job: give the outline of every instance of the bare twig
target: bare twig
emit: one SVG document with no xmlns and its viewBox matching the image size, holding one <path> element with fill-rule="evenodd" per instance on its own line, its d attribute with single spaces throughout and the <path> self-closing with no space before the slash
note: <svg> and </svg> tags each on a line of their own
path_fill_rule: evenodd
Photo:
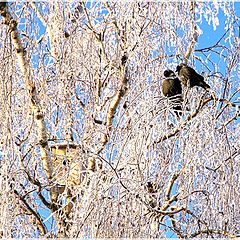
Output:
<svg viewBox="0 0 240 240">
<path fill-rule="evenodd" d="M 195 52 L 205 52 L 210 51 L 214 48 L 219 47 L 223 47 L 225 46 L 220 46 L 219 44 L 224 37 L 225 37 L 228 32 L 232 27 L 232 25 L 231 25 L 220 38 L 215 44 L 209 47 L 207 47 L 200 49 L 196 49 Z M 234 24 L 236 21 L 236 20 L 232 23 Z"/>
<path fill-rule="evenodd" d="M 190 235 L 190 238 L 193 238 L 203 234 L 215 234 L 222 235 L 226 236 L 230 238 L 235 238 L 236 236 L 232 234 L 229 233 L 229 232 L 221 230 L 207 229 L 205 230 L 201 230 L 194 233 Z"/>
</svg>

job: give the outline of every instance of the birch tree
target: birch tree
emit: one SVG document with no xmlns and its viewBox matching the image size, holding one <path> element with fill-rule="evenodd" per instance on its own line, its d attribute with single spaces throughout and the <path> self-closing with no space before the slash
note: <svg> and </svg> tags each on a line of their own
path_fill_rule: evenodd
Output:
<svg viewBox="0 0 240 240">
<path fill-rule="evenodd" d="M 59 1 L 42 2 L 0 2 L 1 21 L 0 36 L 1 41 L 0 56 L 1 101 L 0 122 L 1 145 L 0 150 L 0 237 L 40 237 L 141 238 L 177 237 L 182 238 L 207 237 L 238 237 L 240 227 L 240 179 L 239 162 L 240 158 L 239 97 L 239 19 L 235 11 L 240 4 L 231 1 L 213 2 L 186 1 L 178 2 L 97 1 L 93 2 L 73 1 Z M 204 76 L 212 90 L 206 91 L 197 87 L 189 89 L 184 87 L 182 116 L 176 115 L 169 100 L 163 96 L 161 89 L 164 69 L 175 70 L 177 65 L 183 62 L 194 68 Z M 202 48 L 201 39 L 213 36 L 221 28 L 220 39 Z M 205 32 L 204 27 L 206 23 L 212 27 L 212 32 Z"/>
</svg>

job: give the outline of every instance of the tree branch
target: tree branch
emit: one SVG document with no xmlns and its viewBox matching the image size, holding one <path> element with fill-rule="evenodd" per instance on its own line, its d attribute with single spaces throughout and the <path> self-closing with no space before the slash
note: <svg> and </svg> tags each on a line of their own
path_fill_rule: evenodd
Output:
<svg viewBox="0 0 240 240">
<path fill-rule="evenodd" d="M 198 105 L 194 112 L 190 113 L 185 120 L 181 125 L 181 126 L 176 128 L 171 132 L 163 136 L 157 141 L 154 142 L 154 144 L 160 143 L 161 142 L 174 136 L 185 126 L 186 126 L 189 121 L 195 117 L 202 108 L 204 106 L 209 102 L 214 99 L 213 98 L 213 97 L 205 99 L 206 100 L 203 100 L 203 96 L 202 96 L 198 103 Z"/>
<path fill-rule="evenodd" d="M 18 191 L 14 190 L 14 192 L 19 198 L 23 203 L 29 212 L 37 219 L 38 223 L 37 225 L 42 235 L 45 235 L 47 233 L 47 229 L 42 220 L 41 217 L 38 212 L 35 211 L 27 202 L 25 198 L 18 193 Z"/>
<path fill-rule="evenodd" d="M 226 31 L 215 44 L 209 47 L 207 47 L 200 49 L 196 49 L 195 52 L 205 52 L 210 51 L 214 48 L 219 47 L 226 47 L 224 46 L 220 46 L 219 44 L 224 37 L 225 37 L 228 32 L 232 27 L 232 24 Z M 232 23 L 234 24 L 236 21 L 236 20 Z"/>
<path fill-rule="evenodd" d="M 187 64 L 188 60 L 190 57 L 194 49 L 196 43 L 198 39 L 197 28 L 195 21 L 195 10 L 196 4 L 194 0 L 191 0 L 190 5 L 190 10 L 192 17 L 190 24 L 191 24 L 190 34 L 190 42 L 187 48 L 187 50 L 184 56 L 184 58 L 183 62 Z"/>
<path fill-rule="evenodd" d="M 16 54 L 20 67 L 22 73 L 25 81 L 26 86 L 29 91 L 29 95 L 31 100 L 32 109 L 35 119 L 37 127 L 38 133 L 38 139 L 43 165 L 47 177 L 49 180 L 52 176 L 52 170 L 53 172 L 52 166 L 51 159 L 49 155 L 49 151 L 50 151 L 47 140 L 47 131 L 43 113 L 40 106 L 40 102 L 38 98 L 37 93 L 34 82 L 30 79 L 30 70 L 29 72 L 30 67 L 28 63 L 25 58 L 25 52 L 22 46 L 17 27 L 17 22 L 13 18 L 9 11 L 7 6 L 1 11 L 1 15 L 5 18 L 5 24 L 9 27 L 11 34 L 11 38 L 14 46 L 16 50 Z"/>
<path fill-rule="evenodd" d="M 190 235 L 190 238 L 193 238 L 203 234 L 217 234 L 226 236 L 230 238 L 235 238 L 236 236 L 229 233 L 229 232 L 221 230 L 207 229 L 205 230 L 201 230 L 194 233 Z"/>
<path fill-rule="evenodd" d="M 58 58 L 58 48 L 56 46 L 56 40 L 53 32 L 49 25 L 46 21 L 34 2 L 30 1 L 29 3 L 33 9 L 36 13 L 38 17 L 44 26 L 45 26 L 49 36 L 50 44 L 51 54 L 57 62 Z"/>
<path fill-rule="evenodd" d="M 181 174 L 178 172 L 179 173 L 174 173 L 172 176 L 171 180 L 169 182 L 166 193 L 165 200 L 165 201 L 169 201 L 170 200 L 170 196 L 172 189 L 174 183 L 179 176 Z"/>
</svg>

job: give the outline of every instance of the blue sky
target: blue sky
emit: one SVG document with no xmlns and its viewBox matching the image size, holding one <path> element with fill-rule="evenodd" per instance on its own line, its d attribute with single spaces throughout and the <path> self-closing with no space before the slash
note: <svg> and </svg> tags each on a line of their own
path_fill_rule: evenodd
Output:
<svg viewBox="0 0 240 240">
<path fill-rule="evenodd" d="M 214 44 L 220 39 L 225 32 L 225 22 L 226 18 L 223 13 L 221 9 L 218 15 L 219 22 L 219 26 L 216 27 L 216 30 L 214 30 L 213 26 L 209 25 L 205 19 L 203 17 L 203 20 L 201 24 L 199 24 L 199 26 L 203 32 L 203 34 L 199 36 L 198 42 L 195 49 L 199 49 L 212 46 Z M 236 2 L 235 5 L 235 10 L 237 14 L 238 17 L 240 17 L 240 2 Z M 178 237 L 171 231 L 170 231 L 165 235 L 168 237 Z M 40 210 L 39 212 L 43 215 L 47 216 L 50 212 L 46 210 Z M 221 71 L 225 73 L 225 67 L 224 62 L 221 61 Z M 45 29 L 42 25 L 42 24 L 37 23 L 41 26 L 41 30 L 39 31 L 40 35 L 44 33 Z M 216 55 L 215 57 L 213 53 L 212 58 L 215 62 Z M 202 70 L 199 64 L 196 62 L 197 67 Z M 50 224 L 46 224 L 48 228 L 50 228 Z M 34 59 L 36 60 L 36 59 L 38 55 L 36 54 Z M 223 44 L 227 44 L 229 43 L 224 43 L 224 38 L 223 40 Z M 200 55 L 202 54 L 196 53 L 196 55 Z M 0 160 L 1 158 L 1 150 L 0 152 Z M 239 21 L 237 25 L 240 25 Z M 236 74 L 236 78 L 239 77 Z M 19 28 L 23 27 L 23 25 Z M 239 95 L 235 97 L 239 97 Z M 240 32 L 240 27 L 239 30 Z"/>
</svg>

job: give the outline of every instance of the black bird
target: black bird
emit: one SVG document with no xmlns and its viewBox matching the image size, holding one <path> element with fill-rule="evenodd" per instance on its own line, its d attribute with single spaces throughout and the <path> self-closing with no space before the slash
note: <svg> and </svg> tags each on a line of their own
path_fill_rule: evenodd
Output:
<svg viewBox="0 0 240 240">
<path fill-rule="evenodd" d="M 164 95 L 165 96 L 171 99 L 172 102 L 174 106 L 173 109 L 174 109 L 176 114 L 181 116 L 181 112 L 178 112 L 182 110 L 181 104 L 182 100 L 181 93 L 182 95 L 182 88 L 180 80 L 178 78 L 172 70 L 165 70 L 164 73 L 165 78 L 162 85 L 162 91 Z"/>
<path fill-rule="evenodd" d="M 167 78 L 163 81 L 162 88 L 162 89 L 164 96 L 169 97 L 176 96 L 174 95 L 182 94 L 182 89 L 181 84 L 179 80 L 175 74 L 172 70 L 165 70 L 164 72 L 164 76 Z"/>
<path fill-rule="evenodd" d="M 148 181 L 146 185 L 148 193 L 156 193 L 157 192 L 156 189 L 156 185 L 153 183 L 149 181 L 149 183 Z"/>
<path fill-rule="evenodd" d="M 128 57 L 125 52 L 121 59 L 121 64 L 124 65 L 125 65 L 128 59 Z"/>
<path fill-rule="evenodd" d="M 2 2 L 0 2 L 0 7 L 1 15 L 2 13 L 7 5 L 8 4 L 4 1 Z"/>
<path fill-rule="evenodd" d="M 178 71 L 178 75 L 183 85 L 188 86 L 191 88 L 195 86 L 199 86 L 205 89 L 205 90 L 209 90 L 210 88 L 210 86 L 204 81 L 204 77 L 199 74 L 192 68 L 183 63 L 181 63 L 181 64 L 177 66 L 176 71 L 177 73 Z"/>
</svg>

